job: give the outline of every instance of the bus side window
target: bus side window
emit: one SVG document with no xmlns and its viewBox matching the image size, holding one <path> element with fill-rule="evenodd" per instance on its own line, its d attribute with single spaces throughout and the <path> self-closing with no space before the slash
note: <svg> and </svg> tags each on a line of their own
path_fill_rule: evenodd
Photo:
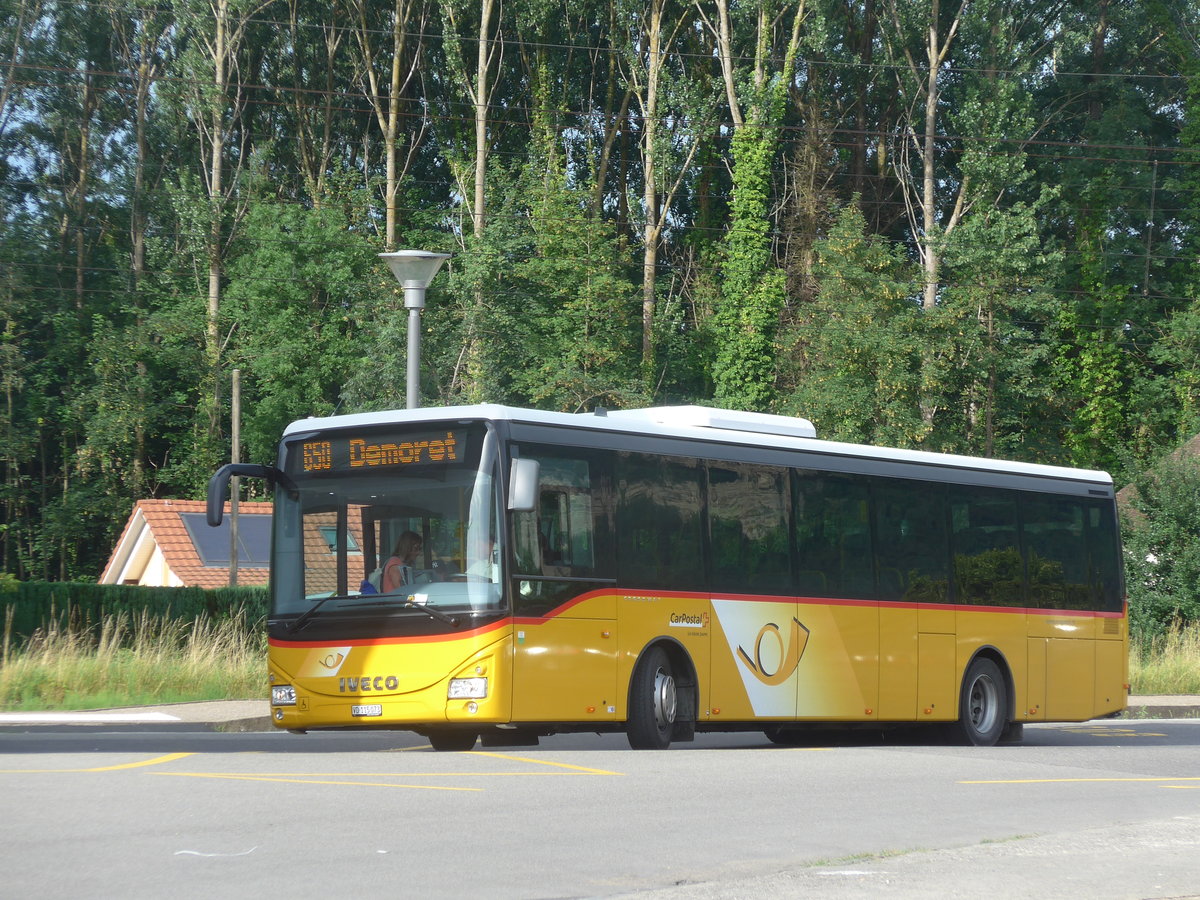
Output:
<svg viewBox="0 0 1200 900">
<path fill-rule="evenodd" d="M 708 464 L 708 505 L 713 589 L 734 592 L 764 594 L 786 594 L 791 592 L 790 554 L 789 550 L 787 476 L 783 468 L 728 462 Z"/>
<path fill-rule="evenodd" d="M 604 531 L 603 521 L 594 484 L 593 462 L 586 458 L 574 458 L 564 455 L 570 451 L 540 452 L 535 448 L 523 448 L 524 455 L 539 461 L 539 498 L 536 511 L 514 513 L 514 554 L 517 573 L 550 576 L 589 576 L 597 572 L 597 531 Z"/>
<path fill-rule="evenodd" d="M 875 598 L 875 583 L 872 545 L 870 532 L 868 483 L 864 477 L 793 469 L 793 505 L 797 560 L 796 590 L 801 596 Z"/>
<path fill-rule="evenodd" d="M 1022 499 L 1022 535 L 1027 556 L 1030 602 L 1033 606 L 1044 608 L 1087 609 L 1093 602 L 1088 583 L 1083 500 L 1079 498 L 1044 495 L 1024 495 Z"/>
<path fill-rule="evenodd" d="M 539 505 L 539 532 L 538 536 L 541 558 L 543 567 L 567 565 L 572 565 L 572 510 L 571 495 L 564 489 L 560 487 L 552 490 L 542 490 Z M 576 507 L 583 505 L 577 502 Z"/>
<path fill-rule="evenodd" d="M 949 580 L 948 537 L 946 518 L 945 492 L 940 485 L 901 479 L 879 478 L 873 483 L 880 599 L 895 601 L 945 603 L 948 599 Z"/>
<path fill-rule="evenodd" d="M 701 514 L 703 468 L 696 460 L 676 457 L 662 457 L 622 451 L 616 458 L 616 523 L 618 579 L 620 585 L 638 589 L 659 588 L 678 590 L 704 590 L 707 584 Z"/>
<path fill-rule="evenodd" d="M 1093 608 L 1109 612 L 1121 612 L 1124 604 L 1124 593 L 1120 565 L 1121 552 L 1115 511 L 1112 501 L 1087 499 L 1085 503 L 1085 529 L 1087 541 L 1087 576 L 1093 599 Z"/>
<path fill-rule="evenodd" d="M 1025 572 L 1018 531 L 1016 496 L 1009 491 L 983 487 L 954 486 L 951 490 L 951 512 L 956 602 L 972 605 L 1020 607 L 1025 605 Z"/>
</svg>

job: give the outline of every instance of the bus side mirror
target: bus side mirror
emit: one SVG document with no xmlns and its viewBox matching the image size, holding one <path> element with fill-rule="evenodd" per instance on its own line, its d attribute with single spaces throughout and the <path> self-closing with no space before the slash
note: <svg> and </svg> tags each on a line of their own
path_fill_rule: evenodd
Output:
<svg viewBox="0 0 1200 900">
<path fill-rule="evenodd" d="M 537 507 L 538 486 L 540 467 L 537 460 L 526 458 L 514 458 L 511 465 L 509 485 L 509 495 L 508 510 L 522 512 L 534 511 Z"/>
<path fill-rule="evenodd" d="M 228 491 L 228 486 L 231 476 L 259 477 L 271 480 L 275 471 L 272 467 L 254 464 L 230 463 L 222 466 L 211 478 L 208 485 L 206 516 L 208 525 L 215 527 L 222 523 L 224 505 Z"/>
</svg>

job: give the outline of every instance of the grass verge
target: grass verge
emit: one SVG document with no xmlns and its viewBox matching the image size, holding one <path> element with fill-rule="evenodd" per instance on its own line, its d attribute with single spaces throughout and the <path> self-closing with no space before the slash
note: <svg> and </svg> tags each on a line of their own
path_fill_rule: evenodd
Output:
<svg viewBox="0 0 1200 900">
<path fill-rule="evenodd" d="M 1174 625 L 1164 635 L 1148 640 L 1133 640 L 1130 644 L 1130 674 L 1131 692 L 1136 695 L 1200 694 L 1200 624 L 1194 623 L 1186 626 Z"/>
<path fill-rule="evenodd" d="M 202 700 L 237 699 L 265 696 L 266 672 L 265 638 L 261 624 L 248 622 L 244 610 L 218 620 L 199 618 L 189 621 L 156 616 L 148 612 L 112 616 L 97 627 L 79 623 L 46 626 L 17 649 L 11 635 L 11 620 L 6 623 L 0 658 L 0 710 L 78 710 Z"/>
</svg>

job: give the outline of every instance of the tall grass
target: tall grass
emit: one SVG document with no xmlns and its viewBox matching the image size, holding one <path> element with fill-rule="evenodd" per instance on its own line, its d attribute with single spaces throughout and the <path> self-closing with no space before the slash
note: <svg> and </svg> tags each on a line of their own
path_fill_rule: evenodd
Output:
<svg viewBox="0 0 1200 900">
<path fill-rule="evenodd" d="M 13 640 L 11 616 L 6 622 L 0 658 L 0 709 L 66 710 L 103 708 L 184 701 L 262 697 L 266 689 L 265 639 L 260 622 L 249 623 L 244 609 L 222 619 L 197 618 L 190 621 L 155 615 L 147 611 L 118 614 L 105 619 L 98 627 L 72 619 L 66 624 L 54 621 L 40 629 L 18 648 Z"/>
<path fill-rule="evenodd" d="M 1183 625 L 1177 622 L 1161 636 L 1147 640 L 1132 640 L 1130 646 L 1130 670 L 1131 692 L 1137 695 L 1182 694 L 1200 694 L 1200 622 Z"/>
</svg>

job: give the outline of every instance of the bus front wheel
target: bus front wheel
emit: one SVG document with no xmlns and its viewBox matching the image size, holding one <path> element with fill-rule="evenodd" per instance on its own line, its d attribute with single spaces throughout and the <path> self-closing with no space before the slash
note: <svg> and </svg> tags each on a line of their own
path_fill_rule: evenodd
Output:
<svg viewBox="0 0 1200 900">
<path fill-rule="evenodd" d="M 980 746 L 992 746 L 997 743 L 1007 723 L 1007 711 L 1008 707 L 1006 683 L 998 665 L 987 657 L 979 657 L 972 661 L 964 677 L 959 702 L 959 716 L 955 732 L 962 743 Z"/>
<path fill-rule="evenodd" d="M 627 738 L 632 749 L 667 749 L 670 745 L 678 711 L 677 688 L 671 664 L 666 652 L 660 647 L 654 647 L 645 654 L 635 670 L 631 684 Z"/>
<path fill-rule="evenodd" d="M 434 729 L 425 734 L 434 750 L 447 752 L 471 750 L 474 746 L 478 736 L 473 732 L 454 729 Z"/>
</svg>

